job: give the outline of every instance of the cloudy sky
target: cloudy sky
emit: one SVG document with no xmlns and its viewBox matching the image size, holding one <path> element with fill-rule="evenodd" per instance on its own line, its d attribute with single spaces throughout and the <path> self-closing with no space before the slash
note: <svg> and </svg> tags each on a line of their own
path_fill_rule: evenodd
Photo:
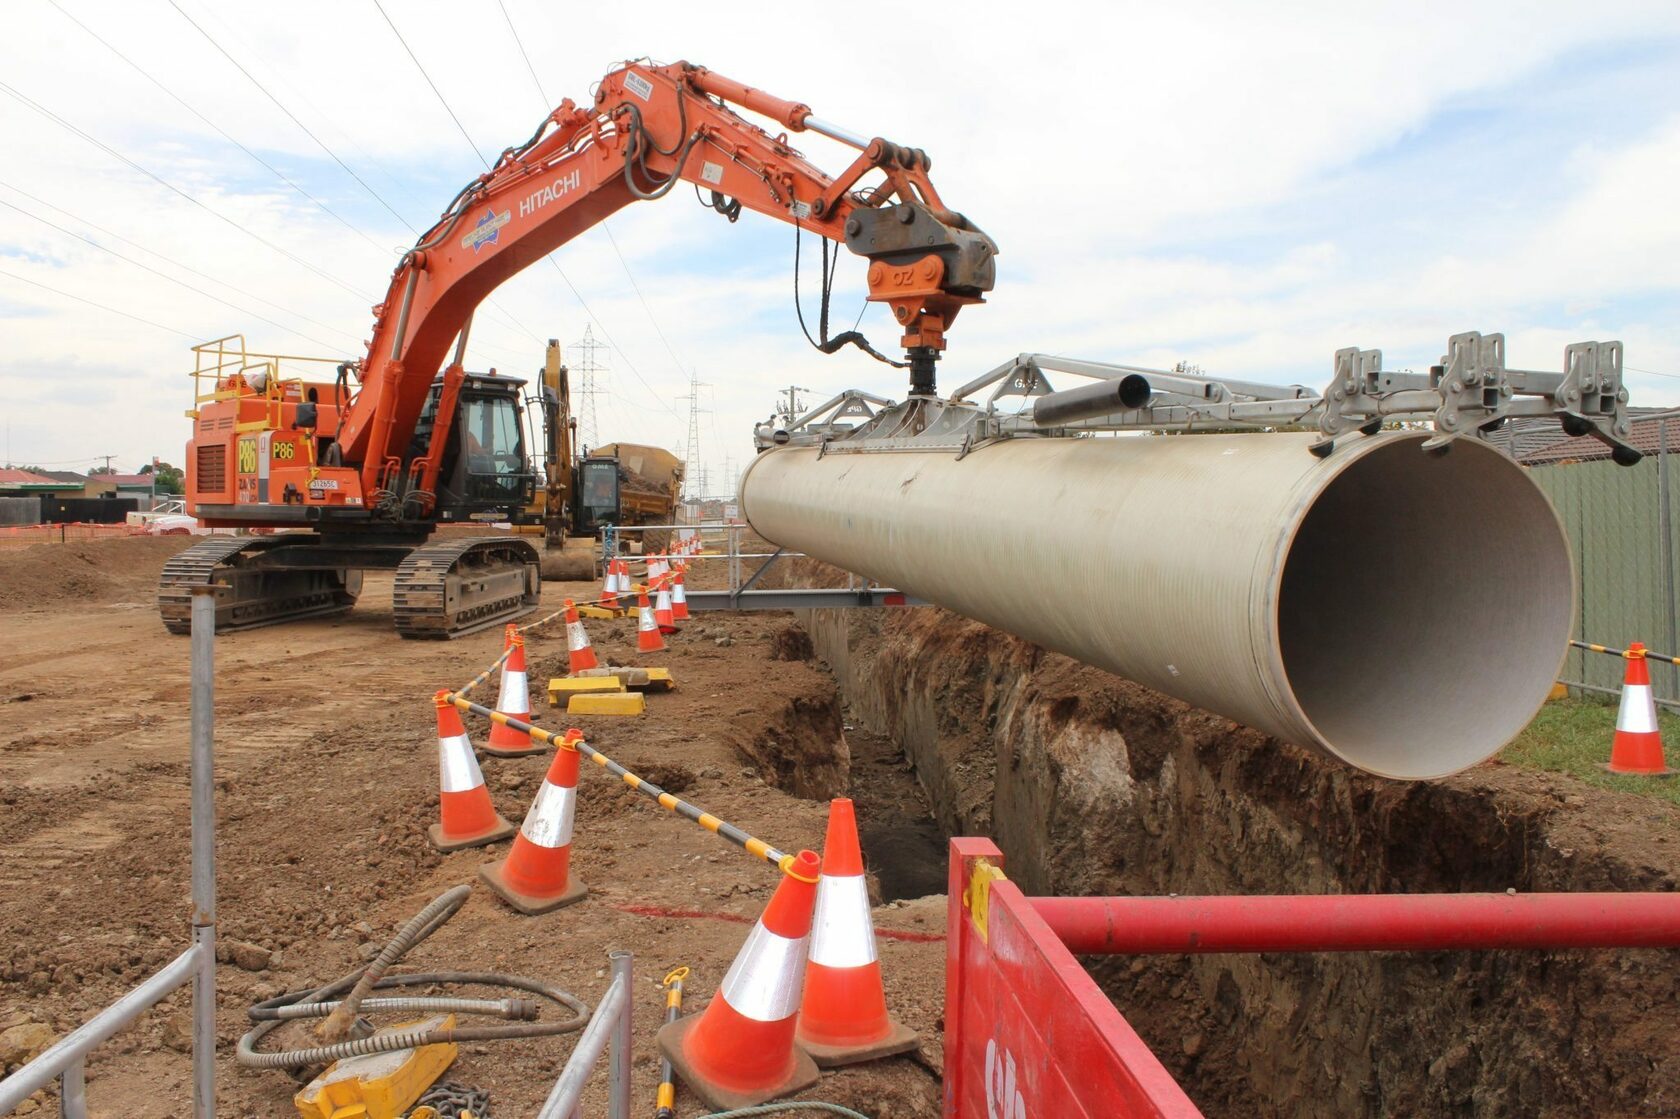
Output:
<svg viewBox="0 0 1680 1119">
<path fill-rule="evenodd" d="M 1570 340 L 1622 338 L 1636 404 L 1680 403 L 1680 3 L 1210 2 L 966 5 L 958 22 L 940 4 L 826 19 L 810 7 L 699 4 L 579 5 L 553 0 L 294 0 L 7 0 L 0 68 L 0 372 L 8 461 L 71 468 L 182 459 L 192 342 L 241 332 L 256 351 L 358 356 L 397 256 L 497 150 L 524 137 L 561 97 L 587 98 L 595 81 L 623 58 L 687 59 L 809 105 L 823 118 L 927 150 L 943 197 L 990 233 L 1001 248 L 996 292 L 956 322 L 942 376 L 947 388 L 1021 350 L 1156 365 L 1185 360 L 1230 376 L 1322 384 L 1339 346 L 1382 347 L 1388 367 L 1427 366 L 1458 330 L 1505 331 L 1511 365 L 1556 369 Z M 474 324 L 469 366 L 531 372 L 547 338 L 603 340 L 599 436 L 679 446 L 686 440 L 689 377 L 700 380 L 699 454 L 715 493 L 751 453 L 749 430 L 791 383 L 818 399 L 849 386 L 902 396 L 901 375 L 853 351 L 827 358 L 808 347 L 794 318 L 792 227 L 749 214 L 732 226 L 682 192 L 626 210 L 504 286 Z M 834 306 L 845 327 L 862 308 L 862 265 L 842 263 Z M 837 172 L 851 153 L 817 137 L 799 138 L 807 156 Z M 869 307 L 861 326 L 883 350 L 896 342 L 889 314 Z"/>
</svg>

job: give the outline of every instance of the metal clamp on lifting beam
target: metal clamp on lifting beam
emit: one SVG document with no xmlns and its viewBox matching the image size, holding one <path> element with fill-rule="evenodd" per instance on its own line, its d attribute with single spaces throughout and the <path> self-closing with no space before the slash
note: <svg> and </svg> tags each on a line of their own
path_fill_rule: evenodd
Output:
<svg viewBox="0 0 1680 1119">
<path fill-rule="evenodd" d="M 1430 413 L 1436 434 L 1423 445 L 1435 451 L 1464 436 L 1484 438 L 1514 417 L 1555 416 L 1569 436 L 1592 435 L 1612 448 L 1613 461 L 1630 466 L 1643 456 L 1625 440 L 1631 429 L 1625 412 L 1629 395 L 1622 382 L 1622 343 L 1580 342 L 1566 347 L 1563 374 L 1506 368 L 1504 335 L 1467 332 L 1451 336 L 1445 356 L 1427 374 L 1383 371 L 1381 350 L 1342 349 L 1336 353 L 1334 378 L 1325 393 L 1318 426 L 1324 438 L 1313 447 L 1314 454 L 1328 454 L 1336 438 L 1351 430 L 1374 435 L 1386 418 Z"/>
</svg>

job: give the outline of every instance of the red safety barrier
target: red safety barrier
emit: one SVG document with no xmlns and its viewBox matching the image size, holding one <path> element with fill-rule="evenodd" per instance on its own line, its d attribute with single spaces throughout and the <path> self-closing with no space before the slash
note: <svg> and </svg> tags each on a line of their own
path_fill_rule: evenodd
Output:
<svg viewBox="0 0 1680 1119">
<path fill-rule="evenodd" d="M 1082 954 L 1117 954 L 1394 951 L 1680 947 L 1680 893 L 1540 893 L 1536 894 L 1430 894 L 1211 897 L 1043 897 L 1030 899 L 1034 909 L 1071 952 Z"/>
<path fill-rule="evenodd" d="M 1020 891 L 1001 874 L 1002 854 L 989 839 L 952 839 L 948 902 L 944 1107 L 945 1119 L 1129 1119 L 1134 1116 L 1191 1119 L 1202 1115 Z"/>
</svg>

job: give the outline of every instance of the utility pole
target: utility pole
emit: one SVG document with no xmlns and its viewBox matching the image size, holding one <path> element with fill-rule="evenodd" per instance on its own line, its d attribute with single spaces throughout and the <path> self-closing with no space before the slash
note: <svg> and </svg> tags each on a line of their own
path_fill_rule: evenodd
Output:
<svg viewBox="0 0 1680 1119">
<path fill-rule="evenodd" d="M 586 448 L 592 449 L 600 443 L 596 398 L 607 391 L 602 383 L 609 370 L 600 357 L 600 352 L 608 347 L 593 338 L 591 327 L 587 325 L 582 339 L 570 348 L 572 356 L 568 367 L 579 375 L 577 396 L 579 401 L 577 418 L 579 442 Z"/>
<path fill-rule="evenodd" d="M 684 500 L 693 500 L 703 495 L 702 470 L 699 453 L 699 416 L 710 409 L 700 409 L 700 389 L 713 387 L 708 383 L 699 382 L 697 369 L 691 369 L 688 394 L 677 398 L 688 402 L 688 425 L 687 438 L 684 448 Z"/>
<path fill-rule="evenodd" d="M 117 456 L 111 455 L 105 455 L 101 456 L 96 456 L 104 459 L 106 473 L 111 473 L 111 460 Z"/>
<path fill-rule="evenodd" d="M 785 416 L 785 422 L 790 423 L 801 414 L 801 405 L 798 399 L 798 393 L 812 391 L 807 388 L 795 385 L 792 385 L 778 393 L 778 397 L 786 397 L 785 405 L 778 401 L 778 414 Z"/>
</svg>

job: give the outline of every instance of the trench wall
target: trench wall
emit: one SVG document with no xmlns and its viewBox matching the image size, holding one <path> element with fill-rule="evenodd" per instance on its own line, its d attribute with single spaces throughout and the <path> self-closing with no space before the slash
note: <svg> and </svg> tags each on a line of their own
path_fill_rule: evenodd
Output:
<svg viewBox="0 0 1680 1119">
<path fill-rule="evenodd" d="M 1607 793 L 1494 763 L 1442 782 L 1402 783 L 1370 778 L 942 610 L 806 611 L 800 619 L 835 674 L 853 720 L 902 744 L 945 830 L 993 836 L 1007 854 L 1011 875 L 1030 893 L 1094 894 L 1673 889 L 1677 864 L 1674 813 L 1645 798 Z M 1673 953 L 1635 951 L 1611 953 L 1473 953 L 1115 958 L 1087 962 L 1112 998 L 1210 1116 L 1672 1114 L 1680 1111 L 1680 973 Z"/>
</svg>

